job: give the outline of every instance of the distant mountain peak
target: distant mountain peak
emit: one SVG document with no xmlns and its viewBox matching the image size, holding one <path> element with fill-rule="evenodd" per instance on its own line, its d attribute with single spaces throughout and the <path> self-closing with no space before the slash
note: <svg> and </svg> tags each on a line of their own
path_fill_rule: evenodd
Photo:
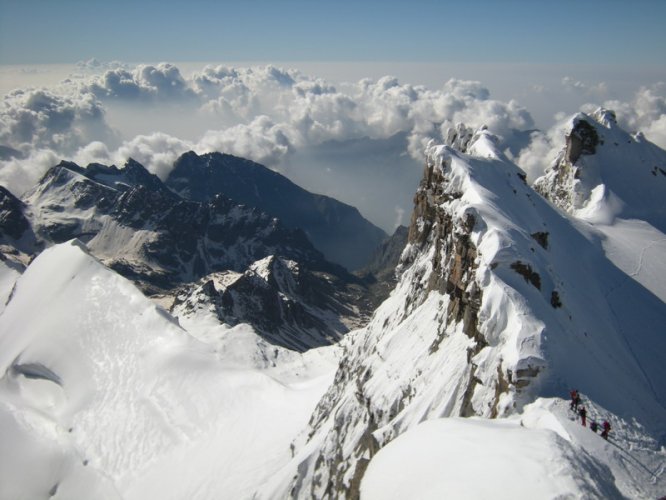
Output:
<svg viewBox="0 0 666 500">
<path fill-rule="evenodd" d="M 592 114 L 578 113 L 571 117 L 565 129 L 563 148 L 551 167 L 534 184 L 536 190 L 561 208 L 578 217 L 597 222 L 610 223 L 616 218 L 645 220 L 662 231 L 666 229 L 666 176 L 666 152 L 640 135 L 628 133 L 618 125 L 614 112 L 600 107 Z"/>
<path fill-rule="evenodd" d="M 359 268 L 368 263 L 375 249 L 388 235 L 361 216 L 357 209 L 326 196 L 310 193 L 278 173 L 260 164 L 231 155 L 217 152 L 199 155 L 191 151 L 179 157 L 165 183 L 175 192 L 187 199 L 202 202 L 210 199 L 217 194 L 223 194 L 238 203 L 257 207 L 268 214 L 278 218 L 289 228 L 300 228 L 327 259 L 342 265 L 351 270 Z"/>
</svg>

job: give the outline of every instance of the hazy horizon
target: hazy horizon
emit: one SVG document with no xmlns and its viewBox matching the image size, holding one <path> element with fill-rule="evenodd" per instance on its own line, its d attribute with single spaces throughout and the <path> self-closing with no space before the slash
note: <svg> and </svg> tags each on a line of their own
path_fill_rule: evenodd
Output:
<svg viewBox="0 0 666 500">
<path fill-rule="evenodd" d="M 655 1 L 636 1 L 629 16 L 625 3 L 595 0 L 548 5 L 525 1 L 460 3 L 419 0 L 415 2 L 311 3 L 295 0 L 280 2 L 118 2 L 111 4 L 65 0 L 56 4 L 39 0 L 0 1 L 0 144 L 20 151 L 24 159 L 0 159 L 0 182 L 19 194 L 29 188 L 48 167 L 61 159 L 123 163 L 131 155 L 162 177 L 183 150 L 227 152 L 252 159 L 284 174 L 304 187 L 354 205 L 371 221 L 390 232 L 397 223 L 408 223 L 413 193 L 421 175 L 424 147 L 431 138 L 440 142 L 447 129 L 461 122 L 471 127 L 488 126 L 532 180 L 542 172 L 562 144 L 558 131 L 567 116 L 602 105 L 616 110 L 621 125 L 666 148 L 666 69 L 663 52 L 666 36 L 661 26 L 666 4 Z"/>
</svg>

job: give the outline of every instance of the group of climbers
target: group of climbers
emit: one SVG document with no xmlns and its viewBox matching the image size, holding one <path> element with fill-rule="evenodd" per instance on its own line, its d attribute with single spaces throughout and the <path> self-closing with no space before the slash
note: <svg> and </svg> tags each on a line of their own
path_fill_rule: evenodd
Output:
<svg viewBox="0 0 666 500">
<path fill-rule="evenodd" d="M 587 419 L 587 411 L 582 404 L 580 395 L 577 389 L 570 390 L 571 399 L 570 408 L 576 415 L 580 417 L 582 426 L 586 427 Z M 611 427 L 610 423 L 606 420 L 602 421 L 601 426 L 594 420 L 590 422 L 590 429 L 596 434 L 601 427 L 601 437 L 607 440 L 608 438 Z"/>
</svg>

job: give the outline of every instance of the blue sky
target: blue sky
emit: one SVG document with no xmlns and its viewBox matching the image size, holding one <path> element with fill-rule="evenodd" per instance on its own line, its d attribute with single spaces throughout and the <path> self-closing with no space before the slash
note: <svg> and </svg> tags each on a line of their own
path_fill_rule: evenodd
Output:
<svg viewBox="0 0 666 500">
<path fill-rule="evenodd" d="M 608 64 L 646 64 L 663 65 L 666 61 L 666 1 L 569 0 L 550 2 L 519 0 L 454 2 L 421 0 L 409 1 L 353 1 L 251 0 L 234 2 L 198 0 L 184 1 L 0 0 L 0 64 L 70 63 L 89 58 L 130 61 L 271 61 L 416 61 Z"/>
<path fill-rule="evenodd" d="M 0 0 L 0 144 L 19 150 L 26 159 L 0 163 L 0 183 L 21 194 L 62 157 L 82 163 L 94 162 L 123 164 L 130 155 L 161 176 L 184 150 L 223 151 L 255 160 L 281 172 L 307 189 L 334 197 L 358 207 L 364 215 L 387 230 L 409 220 L 414 190 L 421 176 L 423 148 L 429 139 L 440 140 L 447 127 L 461 122 L 473 128 L 484 125 L 515 142 L 516 161 L 535 179 L 558 152 L 558 124 L 575 112 L 605 106 L 615 110 L 624 128 L 643 131 L 649 139 L 666 147 L 666 0 L 561 0 L 359 1 L 249 0 L 233 2 L 222 0 Z M 525 130 L 542 129 L 542 134 L 513 136 L 511 130 Z M 325 92 L 312 84 L 323 81 Z"/>
</svg>

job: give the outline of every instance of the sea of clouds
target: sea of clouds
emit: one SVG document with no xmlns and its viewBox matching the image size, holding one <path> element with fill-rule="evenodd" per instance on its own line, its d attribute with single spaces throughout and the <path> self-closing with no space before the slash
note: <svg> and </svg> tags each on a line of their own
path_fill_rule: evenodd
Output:
<svg viewBox="0 0 666 500">
<path fill-rule="evenodd" d="M 123 164 L 130 156 L 164 179 L 178 156 L 191 149 L 199 153 L 221 151 L 254 160 L 280 171 L 311 190 L 337 197 L 356 206 L 374 222 L 389 230 L 409 216 L 412 195 L 421 173 L 424 147 L 430 140 L 441 141 L 448 129 L 461 122 L 472 128 L 486 126 L 499 137 L 507 152 L 534 179 L 543 172 L 563 145 L 562 127 L 567 115 L 559 114 L 549 129 L 537 131 L 531 113 L 515 100 L 494 100 L 489 89 L 477 81 L 450 79 L 436 89 L 402 82 L 391 76 L 337 84 L 293 70 L 273 66 L 237 67 L 209 65 L 184 77 L 179 67 L 169 63 L 131 66 L 118 62 L 103 64 L 93 60 L 80 64 L 68 79 L 46 88 L 23 88 L 7 92 L 0 105 L 0 183 L 19 196 L 33 186 L 48 168 L 67 158 L 81 164 L 92 162 Z M 615 110 L 620 125 L 632 131 L 639 130 L 659 146 L 666 147 L 666 87 L 662 84 L 639 88 L 630 101 L 599 100 L 608 93 L 604 83 L 590 85 L 565 77 L 561 82 L 562 90 L 591 100 L 580 109 L 590 111 L 599 105 Z"/>
</svg>

